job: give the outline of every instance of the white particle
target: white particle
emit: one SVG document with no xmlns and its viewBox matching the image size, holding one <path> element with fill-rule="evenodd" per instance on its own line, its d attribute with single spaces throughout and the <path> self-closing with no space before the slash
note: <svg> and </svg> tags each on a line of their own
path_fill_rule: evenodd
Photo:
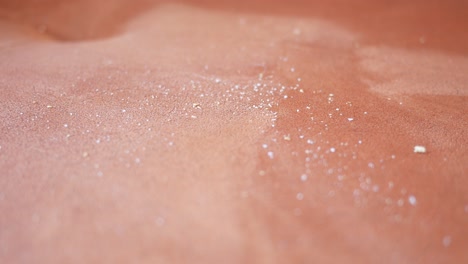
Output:
<svg viewBox="0 0 468 264">
<path fill-rule="evenodd" d="M 426 153 L 426 148 L 423 146 L 414 146 L 414 153 Z"/>
<path fill-rule="evenodd" d="M 274 153 L 271 151 L 270 150 L 267 154 L 270 159 L 273 159 L 274 157 Z"/>
<path fill-rule="evenodd" d="M 349 122 L 350 120 L 350 122 L 354 120 L 354 118 L 347 118 Z"/>
<path fill-rule="evenodd" d="M 369 169 L 370 168 L 374 168 L 375 167 L 373 163 L 371 162 L 369 163 L 368 164 Z"/>
<path fill-rule="evenodd" d="M 359 189 L 355 189 L 353 192 L 353 196 L 355 196 L 356 197 L 360 195 L 360 190 Z"/>
<path fill-rule="evenodd" d="M 290 70 L 291 72 L 295 72 L 295 68 L 293 66 Z"/>
<path fill-rule="evenodd" d="M 314 144 L 314 141 L 310 139 L 309 140 L 308 138 L 307 143 L 311 145 Z"/>
<path fill-rule="evenodd" d="M 121 112 L 124 113 L 126 112 L 126 109 L 122 109 Z"/>
<path fill-rule="evenodd" d="M 445 236 L 444 237 L 442 241 L 442 242 L 445 247 L 449 247 L 452 241 L 452 240 L 451 236 L 447 236 L 449 235 Z"/>
<path fill-rule="evenodd" d="M 266 144 L 262 144 L 262 148 L 266 149 L 267 147 L 268 149 L 268 145 Z"/>
<path fill-rule="evenodd" d="M 162 217 L 158 217 L 156 220 L 156 224 L 159 226 L 160 226 L 164 225 L 165 221 L 166 220 Z"/>
<path fill-rule="evenodd" d="M 414 206 L 417 204 L 417 201 L 415 196 L 411 195 L 408 197 L 408 199 L 409 203 Z"/>
<path fill-rule="evenodd" d="M 333 146 L 331 149 L 330 147 L 330 152 L 334 153 L 336 150 Z"/>
<path fill-rule="evenodd" d="M 300 178 L 302 182 L 303 181 L 304 182 L 305 181 L 309 178 L 308 177 L 306 174 L 302 174 Z"/>
<path fill-rule="evenodd" d="M 68 126 L 68 124 L 64 124 L 64 127 L 67 128 Z"/>
<path fill-rule="evenodd" d="M 298 200 L 303 200 L 304 196 L 303 193 L 297 193 L 296 198 Z"/>
<path fill-rule="evenodd" d="M 404 205 L 404 200 L 403 199 L 399 199 L 397 202 L 398 206 L 400 206 L 400 207 Z"/>
</svg>

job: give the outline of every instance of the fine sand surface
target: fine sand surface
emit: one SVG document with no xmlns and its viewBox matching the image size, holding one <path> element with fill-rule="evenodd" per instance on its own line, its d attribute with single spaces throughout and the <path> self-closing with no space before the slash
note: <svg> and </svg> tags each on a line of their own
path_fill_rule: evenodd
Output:
<svg viewBox="0 0 468 264">
<path fill-rule="evenodd" d="M 51 1 L 10 1 L 0 2 L 0 263 L 468 263 L 468 3 L 464 1 L 320 1 L 316 0 L 192 1 Z M 425 146 L 425 153 L 414 153 L 414 146 Z"/>
</svg>

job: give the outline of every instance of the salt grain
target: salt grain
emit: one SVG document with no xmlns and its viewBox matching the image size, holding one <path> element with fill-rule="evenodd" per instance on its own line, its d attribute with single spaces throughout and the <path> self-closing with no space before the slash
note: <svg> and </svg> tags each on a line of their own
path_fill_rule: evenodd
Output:
<svg viewBox="0 0 468 264">
<path fill-rule="evenodd" d="M 296 198 L 298 200 L 303 200 L 304 196 L 303 193 L 297 193 Z"/>
<path fill-rule="evenodd" d="M 423 146 L 414 146 L 414 153 L 426 153 L 426 148 Z"/>
<path fill-rule="evenodd" d="M 417 201 L 415 196 L 411 195 L 408 197 L 408 199 L 409 203 L 414 206 L 417 204 Z"/>
<path fill-rule="evenodd" d="M 445 247 L 449 247 L 452 241 L 452 240 L 451 236 L 444 236 L 443 240 L 442 241 L 442 242 L 444 246 Z"/>
</svg>

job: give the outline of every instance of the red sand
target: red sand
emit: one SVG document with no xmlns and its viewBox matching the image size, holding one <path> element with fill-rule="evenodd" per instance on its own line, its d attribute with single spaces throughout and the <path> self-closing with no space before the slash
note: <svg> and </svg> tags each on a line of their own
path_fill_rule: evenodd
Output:
<svg viewBox="0 0 468 264">
<path fill-rule="evenodd" d="M 0 4 L 0 212 L 0 263 L 188 263 L 468 263 L 468 154 L 467 150 L 468 74 L 468 7 L 465 1 L 401 1 L 392 4 L 382 1 L 207 1 L 173 4 L 160 2 L 122 1 L 11 1 Z M 413 153 L 416 145 L 426 146 L 427 153 Z"/>
</svg>

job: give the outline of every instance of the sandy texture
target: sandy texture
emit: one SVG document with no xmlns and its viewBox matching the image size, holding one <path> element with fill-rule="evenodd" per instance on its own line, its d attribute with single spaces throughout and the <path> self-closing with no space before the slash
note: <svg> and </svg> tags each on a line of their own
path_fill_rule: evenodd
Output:
<svg viewBox="0 0 468 264">
<path fill-rule="evenodd" d="M 463 34 L 468 26 L 466 1 L 398 1 L 392 4 L 382 1 L 235 1 L 194 1 L 181 3 L 122 1 L 8 1 L 0 4 L 0 225 L 0 263 L 467 263 L 468 229 L 468 117 L 468 35 Z M 414 146 L 425 146 L 425 154 L 414 153 Z"/>
</svg>

